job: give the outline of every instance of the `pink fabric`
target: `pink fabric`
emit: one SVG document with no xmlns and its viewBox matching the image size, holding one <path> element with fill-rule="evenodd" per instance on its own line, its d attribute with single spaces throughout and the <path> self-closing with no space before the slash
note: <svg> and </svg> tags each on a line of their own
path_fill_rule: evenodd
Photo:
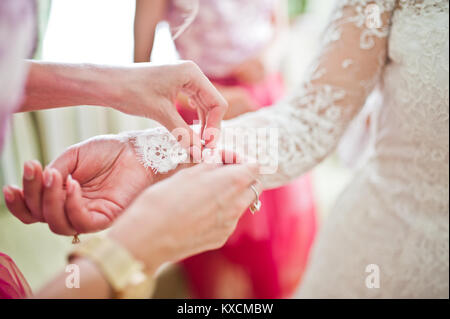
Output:
<svg viewBox="0 0 450 319">
<path fill-rule="evenodd" d="M 175 41 L 176 46 L 181 58 L 195 61 L 206 75 L 210 77 L 227 77 L 234 67 L 254 56 L 265 48 L 270 42 L 274 35 L 273 19 L 275 6 L 278 0 L 197 0 L 199 4 L 199 10 L 194 20 L 189 26 Z M 167 19 L 172 28 L 184 23 L 193 7 L 193 0 L 172 0 L 169 7 Z"/>
<path fill-rule="evenodd" d="M 248 287 L 240 288 L 246 298 L 287 298 L 291 296 L 299 284 L 306 266 L 310 249 L 316 233 L 316 210 L 310 175 L 306 175 L 288 185 L 264 192 L 261 196 L 262 206 L 261 211 L 254 215 L 247 211 L 240 220 L 235 231 L 226 244 L 220 249 L 196 255 L 183 261 L 183 265 L 190 283 L 195 298 L 221 298 L 234 285 L 241 285 L 244 281 Z M 271 105 L 282 96 L 283 92 L 282 78 L 278 73 L 267 77 L 262 83 L 255 85 L 242 85 L 258 104 L 262 107 Z M 235 80 L 231 79 L 213 81 L 223 85 L 240 85 Z M 189 121 L 196 119 L 195 113 L 183 110 L 182 114 L 185 119 Z M 236 274 L 228 275 L 230 266 L 239 269 L 242 276 L 238 278 Z"/>
<path fill-rule="evenodd" d="M 13 111 L 17 109 L 22 98 L 23 89 L 27 71 L 25 66 L 24 59 L 31 56 L 36 40 L 36 4 L 34 0 L 1 0 L 0 3 L 0 151 L 3 144 L 4 136 L 9 120 Z M 24 298 L 31 295 L 31 290 L 24 277 L 19 270 L 10 257 L 0 252 L 0 299 L 9 298 Z"/>
<path fill-rule="evenodd" d="M 0 3 L 0 154 L 3 143 L 5 133 L 11 115 L 17 108 L 22 98 L 24 83 L 27 72 L 24 59 L 30 58 L 35 47 L 36 37 L 36 4 L 34 0 L 1 0 Z"/>
<path fill-rule="evenodd" d="M 24 277 L 20 271 L 11 258 L 4 254 L 0 252 L 0 299 L 14 299 L 25 298 L 31 295 L 31 289 L 27 283 Z"/>
</svg>

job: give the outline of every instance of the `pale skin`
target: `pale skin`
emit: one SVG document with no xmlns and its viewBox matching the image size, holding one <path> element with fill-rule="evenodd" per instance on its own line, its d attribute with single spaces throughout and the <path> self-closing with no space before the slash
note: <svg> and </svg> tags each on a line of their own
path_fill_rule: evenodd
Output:
<svg viewBox="0 0 450 319">
<path fill-rule="evenodd" d="M 41 164 L 33 160 L 24 164 L 23 189 L 7 185 L 3 190 L 6 204 L 14 215 L 25 223 L 47 222 L 54 233 L 68 235 L 96 231 L 107 228 L 114 219 L 144 188 L 166 176 L 157 177 L 146 171 L 138 161 L 130 143 L 119 137 L 110 136 L 98 138 L 73 146 L 43 171 Z M 164 65 L 156 66 L 149 63 L 122 67 L 115 67 L 95 65 L 50 63 L 27 61 L 30 70 L 26 85 L 24 101 L 19 112 L 78 105 L 98 105 L 109 106 L 133 115 L 150 116 L 171 128 L 184 129 L 189 132 L 190 138 L 181 140 L 182 145 L 190 150 L 201 149 L 200 139 L 180 117 L 173 105 L 173 98 L 179 92 L 184 92 L 191 96 L 192 104 L 197 105 L 206 120 L 202 123 L 206 128 L 217 132 L 227 107 L 226 102 L 193 62 L 182 62 L 172 65 Z M 77 197 L 72 201 L 65 201 L 67 190 L 72 190 Z M 134 181 L 124 192 L 120 188 L 121 182 L 130 180 Z M 214 146 L 214 135 L 205 135 L 207 146 Z M 98 153 L 103 154 L 104 158 L 99 158 Z M 65 214 L 65 210 L 76 213 Z"/>
<path fill-rule="evenodd" d="M 255 185 L 260 190 L 257 181 L 258 166 L 246 164 L 229 165 L 215 164 L 202 164 L 184 170 L 144 191 L 117 220 L 112 227 L 108 235 L 130 251 L 133 256 L 145 264 L 147 273 L 153 275 L 163 263 L 176 261 L 203 251 L 219 248 L 223 245 L 235 228 L 240 216 L 255 199 L 255 195 L 249 185 Z M 36 295 L 37 298 L 108 298 L 112 296 L 112 289 L 95 264 L 85 258 L 79 258 L 70 262 L 78 264 L 80 268 L 81 280 L 79 289 L 67 289 L 65 283 L 67 273 L 62 272 Z M 152 243 L 147 246 L 142 243 Z"/>
<path fill-rule="evenodd" d="M 70 106 L 85 105 L 92 105 L 110 107 L 128 114 L 151 118 L 159 122 L 170 130 L 177 128 L 183 128 L 190 132 L 191 140 L 186 147 L 193 146 L 200 147 L 201 137 L 194 133 L 188 125 L 182 119 L 174 106 L 175 97 L 181 92 L 188 96 L 190 103 L 202 116 L 202 129 L 213 128 L 219 129 L 221 121 L 227 109 L 227 103 L 206 77 L 194 63 L 187 61 L 182 61 L 173 65 L 135 64 L 124 66 L 111 66 L 87 64 L 68 64 L 28 61 L 29 73 L 26 84 L 25 99 L 19 112 L 23 112 Z M 206 141 L 212 145 L 214 141 Z"/>
<path fill-rule="evenodd" d="M 160 175 L 144 168 L 139 162 L 129 141 L 121 136 L 111 135 L 96 137 L 71 147 L 42 172 L 41 165 L 35 161 L 26 162 L 24 170 L 23 190 L 16 187 L 8 187 L 4 189 L 6 203 L 10 211 L 24 223 L 46 222 L 54 233 L 66 235 L 103 230 L 113 224 L 109 235 L 145 264 L 148 274 L 154 274 L 163 263 L 176 261 L 203 251 L 221 247 L 233 231 L 242 213 L 256 198 L 249 185 L 255 185 L 261 191 L 257 178 L 258 167 L 242 164 L 224 166 L 220 164 L 201 164 L 194 168 L 183 169 L 189 164 L 180 165 L 175 172 L 181 171 L 171 178 L 169 174 Z M 81 289 L 67 289 L 65 283 L 67 273 L 62 272 L 39 293 L 34 297 L 41 298 L 107 298 L 112 296 L 111 288 L 95 264 L 83 257 L 70 261 L 79 265 L 81 275 Z M 241 162 L 237 155 L 221 152 L 222 161 L 231 159 L 233 163 Z M 149 188 L 147 186 L 157 181 L 162 181 Z M 141 243 L 153 243 L 148 246 Z M 135 199 L 143 191 L 142 195 Z"/>
<path fill-rule="evenodd" d="M 97 138 L 72 148 L 43 171 L 39 162 L 29 161 L 24 165 L 23 189 L 7 186 L 3 189 L 7 206 L 23 223 L 46 222 L 55 233 L 70 235 L 75 233 L 96 231 L 109 227 L 113 220 L 134 200 L 138 193 L 153 183 L 171 175 L 157 176 L 147 171 L 138 163 L 130 145 L 121 138 L 109 136 Z M 186 148 L 201 147 L 199 139 L 179 116 L 173 105 L 173 98 L 180 92 L 184 92 L 203 115 L 203 128 L 218 129 L 228 104 L 193 62 L 182 62 L 172 65 L 157 66 L 152 64 L 135 65 L 116 67 L 99 65 L 50 63 L 27 61 L 29 74 L 26 84 L 24 101 L 17 112 L 23 112 L 79 105 L 108 106 L 129 114 L 151 117 L 170 128 L 186 128 L 191 136 Z M 155 244 L 145 252 L 129 247 L 125 239 L 131 231 L 136 234 L 139 225 L 125 219 L 112 232 L 113 236 L 138 257 L 149 256 L 144 261 L 149 272 L 153 273 L 160 264 L 188 253 L 193 248 L 172 247 L 171 254 L 161 253 L 161 246 Z M 94 265 L 88 261 L 79 259 L 80 265 L 85 276 L 83 280 L 86 286 L 69 297 L 110 297 L 110 288 Z M 65 296 L 64 284 L 56 279 L 38 296 Z M 121 182 L 126 174 L 135 174 L 134 184 L 125 191 L 109 186 Z M 91 156 L 93 147 L 104 149 L 105 161 Z M 214 242 L 195 242 L 196 249 L 205 249 Z M 147 212 L 141 205 L 134 205 L 134 211 Z M 154 233 L 146 227 L 140 231 L 148 233 L 153 240 Z M 80 182 L 73 179 L 71 173 L 77 174 Z M 131 220 L 141 215 L 129 213 Z M 214 146 L 214 140 L 207 140 L 207 145 Z M 226 237 L 224 230 L 216 235 Z M 237 214 L 229 214 L 235 219 Z M 72 213 L 65 216 L 66 210 Z"/>
<path fill-rule="evenodd" d="M 163 20 L 167 12 L 167 8 L 169 0 L 136 0 L 136 7 L 134 29 L 134 62 L 149 62 L 153 50 L 156 28 L 158 23 Z M 271 57 L 271 52 L 277 50 L 278 41 L 276 41 L 287 26 L 287 13 L 284 0 L 280 0 L 273 13 L 272 22 L 274 26 L 275 33 L 272 40 L 262 52 L 253 58 L 246 61 L 241 64 L 236 66 L 229 76 L 238 79 L 241 83 L 254 84 L 263 80 L 268 75 L 268 61 Z M 256 111 L 257 105 L 245 90 L 239 87 L 233 87 L 214 84 L 227 101 L 229 106 L 228 111 L 224 114 L 224 119 L 230 119 L 247 112 Z M 183 108 L 192 108 L 187 98 L 184 94 L 178 94 L 177 101 Z"/>
</svg>

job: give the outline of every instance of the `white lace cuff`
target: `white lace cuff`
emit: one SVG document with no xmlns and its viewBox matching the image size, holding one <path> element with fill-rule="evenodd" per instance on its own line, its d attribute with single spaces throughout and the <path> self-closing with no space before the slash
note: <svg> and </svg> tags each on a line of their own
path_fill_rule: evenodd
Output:
<svg viewBox="0 0 450 319">
<path fill-rule="evenodd" d="M 185 162 L 188 158 L 187 152 L 167 129 L 163 127 L 156 127 L 144 131 L 128 132 L 127 136 L 133 144 L 140 162 L 147 168 L 151 168 L 154 173 L 166 173 L 176 168 L 181 163 Z"/>
</svg>

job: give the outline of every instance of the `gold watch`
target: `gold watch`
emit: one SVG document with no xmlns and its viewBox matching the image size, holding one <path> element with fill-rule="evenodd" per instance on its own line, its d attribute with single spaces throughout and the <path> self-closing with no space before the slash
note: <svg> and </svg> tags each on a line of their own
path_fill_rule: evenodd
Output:
<svg viewBox="0 0 450 319">
<path fill-rule="evenodd" d="M 82 243 L 78 244 L 69 255 L 69 261 L 76 257 L 84 257 L 89 259 L 94 262 L 103 274 L 112 288 L 114 294 L 114 298 L 123 299 L 127 299 L 150 298 L 154 289 L 154 278 L 145 272 L 145 267 L 143 263 L 135 259 L 127 250 L 114 240 L 106 236 L 93 236 Z"/>
</svg>

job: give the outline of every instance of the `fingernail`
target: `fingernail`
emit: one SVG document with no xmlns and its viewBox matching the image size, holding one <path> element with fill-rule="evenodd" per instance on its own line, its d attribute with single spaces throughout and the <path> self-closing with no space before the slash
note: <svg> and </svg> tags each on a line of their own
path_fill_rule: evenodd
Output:
<svg viewBox="0 0 450 319">
<path fill-rule="evenodd" d="M 44 183 L 45 187 L 50 188 L 52 186 L 53 178 L 53 174 L 51 169 L 45 169 L 44 174 Z"/>
<path fill-rule="evenodd" d="M 67 192 L 69 195 L 72 194 L 74 189 L 73 180 L 72 176 L 69 174 L 67 178 L 67 183 L 66 181 L 67 187 Z"/>
<path fill-rule="evenodd" d="M 32 162 L 26 162 L 24 165 L 24 179 L 28 181 L 32 181 L 34 179 L 35 175 L 35 171 L 33 165 L 30 163 Z"/>
<path fill-rule="evenodd" d="M 13 202 L 15 198 L 14 194 L 11 189 L 7 186 L 6 185 L 3 189 L 4 197 L 6 202 Z"/>
</svg>

